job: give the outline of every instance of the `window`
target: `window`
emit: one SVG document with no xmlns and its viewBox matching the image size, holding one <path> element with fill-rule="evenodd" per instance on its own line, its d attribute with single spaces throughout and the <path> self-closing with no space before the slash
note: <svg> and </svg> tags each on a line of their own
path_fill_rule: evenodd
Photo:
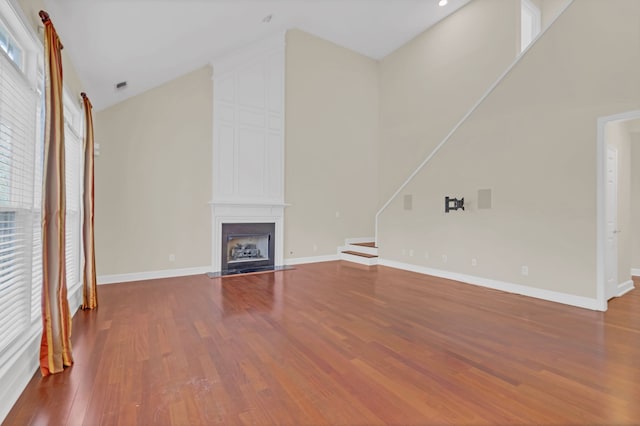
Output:
<svg viewBox="0 0 640 426">
<path fill-rule="evenodd" d="M 0 48 L 6 53 L 10 60 L 16 64 L 21 70 L 23 67 L 22 59 L 23 55 L 23 51 L 3 25 L 0 22 Z"/>
<path fill-rule="evenodd" d="M 0 2 L 0 363 L 14 362 L 13 356 L 41 331 L 42 250 L 41 239 L 41 208 L 44 148 L 44 74 L 37 58 L 42 57 L 42 48 L 7 2 Z M 67 210 L 66 251 L 67 282 L 70 299 L 81 283 L 80 278 L 81 252 L 80 235 L 82 167 L 82 117 L 80 105 L 65 93 L 64 100 Z M 0 383 L 4 379 L 0 373 Z"/>
<path fill-rule="evenodd" d="M 64 96 L 65 137 L 66 211 L 66 234 L 65 238 L 66 250 L 66 264 L 67 286 L 70 293 L 81 284 L 80 275 L 80 219 L 81 215 L 80 208 L 82 165 L 82 144 L 80 135 L 82 127 L 80 126 L 81 118 L 81 112 L 78 106 L 74 105 L 68 96 Z"/>
<path fill-rule="evenodd" d="M 524 51 L 540 32 L 541 28 L 541 13 L 539 8 L 530 0 L 521 0 L 521 51 Z"/>
<path fill-rule="evenodd" d="M 0 355 L 19 336 L 29 330 L 32 324 L 30 293 L 32 266 L 31 262 L 33 241 L 32 228 L 34 201 L 34 163 L 36 144 L 36 124 L 37 96 L 23 73 L 15 65 L 22 51 L 2 26 L 3 38 L 0 42 L 0 131 Z"/>
<path fill-rule="evenodd" d="M 31 322 L 39 321 L 41 317 L 41 293 L 43 273 L 42 270 L 42 248 L 41 244 L 42 232 L 41 228 L 42 202 L 42 188 L 44 153 L 44 126 L 45 122 L 44 87 L 44 77 L 43 70 L 39 70 L 38 75 L 38 85 L 37 89 L 38 99 L 36 114 L 36 131 L 34 164 L 33 168 L 34 172 L 34 203 L 32 213 L 32 259 L 31 292 Z"/>
</svg>

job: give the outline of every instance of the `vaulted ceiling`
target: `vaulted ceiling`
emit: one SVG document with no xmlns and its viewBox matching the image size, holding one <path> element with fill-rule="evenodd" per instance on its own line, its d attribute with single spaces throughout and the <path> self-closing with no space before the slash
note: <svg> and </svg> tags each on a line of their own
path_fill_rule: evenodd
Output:
<svg viewBox="0 0 640 426">
<path fill-rule="evenodd" d="M 449 0 L 448 5 L 439 8 L 437 0 L 44 0 L 65 47 L 96 110 L 102 109 L 205 65 L 215 57 L 256 40 L 290 28 L 300 29 L 375 59 L 384 57 L 470 0 Z M 127 81 L 129 86 L 123 91 L 115 91 L 115 83 Z"/>
</svg>

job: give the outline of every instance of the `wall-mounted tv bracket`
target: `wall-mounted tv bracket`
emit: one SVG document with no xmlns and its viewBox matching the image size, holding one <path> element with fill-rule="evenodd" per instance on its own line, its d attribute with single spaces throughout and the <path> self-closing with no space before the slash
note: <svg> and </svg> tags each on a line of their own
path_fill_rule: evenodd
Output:
<svg viewBox="0 0 640 426">
<path fill-rule="evenodd" d="M 452 210 L 456 210 L 460 209 L 465 210 L 464 205 L 464 197 L 459 199 L 453 198 L 448 197 L 450 196 L 446 196 L 445 199 L 445 213 L 447 213 Z"/>
</svg>

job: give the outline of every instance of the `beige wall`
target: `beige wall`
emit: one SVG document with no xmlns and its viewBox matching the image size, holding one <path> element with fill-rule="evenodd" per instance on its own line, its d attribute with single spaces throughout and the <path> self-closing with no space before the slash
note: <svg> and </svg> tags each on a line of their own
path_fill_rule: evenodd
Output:
<svg viewBox="0 0 640 426">
<path fill-rule="evenodd" d="M 571 0 L 540 0 L 541 17 L 542 25 L 541 25 L 543 29 L 550 25 L 552 21 Z"/>
<path fill-rule="evenodd" d="M 640 31 L 637 18 L 640 14 L 640 1 L 621 0 L 614 3 L 595 0 L 581 0 L 573 3 L 456 134 L 434 159 L 404 191 L 414 195 L 414 210 L 403 211 L 400 196 L 381 217 L 379 245 L 384 258 L 590 298 L 596 298 L 596 121 L 599 117 L 640 108 Z M 468 211 L 443 214 L 443 202 L 445 195 L 465 196 Z M 476 206 L 477 189 L 493 189 L 493 209 L 479 211 Z M 386 109 L 407 109 L 401 99 L 387 101 Z M 520 275 L 523 264 L 529 267 L 529 276 Z M 471 258 L 477 258 L 477 267 L 471 266 Z M 447 263 L 442 262 L 442 255 L 448 255 Z"/>
<path fill-rule="evenodd" d="M 212 102 L 211 71 L 207 68 L 183 77 L 96 114 L 96 137 L 101 146 L 101 154 L 96 163 L 96 249 L 99 275 L 105 275 L 204 266 L 211 264 L 209 199 L 211 192 L 211 154 Z M 285 232 L 285 258 L 295 258 L 334 254 L 346 237 L 372 236 L 376 204 L 377 130 L 378 121 L 377 62 L 300 31 L 294 30 L 287 33 L 286 94 L 286 201 L 292 205 L 286 209 Z M 176 262 L 168 262 L 169 253 L 175 254 Z"/>
<path fill-rule="evenodd" d="M 551 24 L 552 20 L 559 14 L 564 6 L 568 4 L 572 0 L 529 0 L 540 9 L 541 15 L 541 28 L 544 29 Z"/>
<path fill-rule="evenodd" d="M 301 31 L 294 30 L 287 33 L 286 60 L 286 141 L 285 200 L 292 205 L 285 210 L 285 259 L 335 254 L 338 246 L 343 244 L 346 237 L 362 237 L 373 236 L 373 227 L 376 206 L 378 109 L 378 85 L 377 62 Z"/>
<path fill-rule="evenodd" d="M 618 164 L 617 225 L 617 229 L 621 231 L 618 235 L 618 246 L 617 250 L 618 262 L 618 284 L 624 283 L 631 279 L 632 241 L 631 222 L 632 218 L 631 213 L 631 134 L 628 126 L 629 122 L 613 122 L 607 124 L 605 130 L 605 143 L 609 146 L 614 147 L 617 151 Z"/>
<path fill-rule="evenodd" d="M 96 200 L 96 258 L 98 275 L 104 275 L 206 266 L 211 264 L 211 225 L 209 201 L 211 194 L 212 132 L 212 84 L 210 67 L 205 67 L 95 114 L 96 143 L 101 145 L 100 156 L 96 158 L 95 172 Z M 169 262 L 169 254 L 175 254 L 175 262 Z"/>
<path fill-rule="evenodd" d="M 631 221 L 630 225 L 631 229 L 631 267 L 636 270 L 640 271 L 640 136 L 640 132 L 633 132 L 631 135 L 631 147 L 630 151 L 631 163 L 631 178 Z M 634 274 L 640 276 L 640 272 Z"/>
<path fill-rule="evenodd" d="M 519 50 L 520 6 L 519 1 L 489 0 L 473 1 L 382 60 L 380 64 L 380 132 L 379 203 L 384 204 L 434 147 L 440 143 L 448 133 L 514 59 Z"/>
<path fill-rule="evenodd" d="M 77 99 L 80 99 L 80 93 L 84 90 L 81 82 L 76 72 L 75 68 L 68 55 L 67 50 L 63 49 L 62 51 L 63 69 L 63 77 L 65 86 L 69 90 L 69 94 Z M 40 37 L 42 33 L 38 31 L 38 27 L 42 26 L 42 22 L 38 14 L 40 10 L 46 10 L 46 6 L 42 0 L 17 0 L 24 13 L 26 18 Z M 55 26 L 55 16 L 50 16 L 51 19 Z M 62 45 L 66 43 L 64 39 L 61 37 Z M 86 94 L 91 97 L 90 93 Z"/>
</svg>

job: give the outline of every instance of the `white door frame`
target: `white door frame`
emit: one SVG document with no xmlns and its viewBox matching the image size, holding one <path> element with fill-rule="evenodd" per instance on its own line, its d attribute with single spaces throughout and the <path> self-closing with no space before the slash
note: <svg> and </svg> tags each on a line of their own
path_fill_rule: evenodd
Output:
<svg viewBox="0 0 640 426">
<path fill-rule="evenodd" d="M 607 136 L 605 133 L 605 139 L 607 155 L 605 170 L 605 221 L 606 225 L 605 232 L 605 241 L 613 237 L 613 244 L 606 244 L 604 255 L 605 257 L 605 297 L 607 301 L 618 295 L 618 255 L 619 257 L 618 249 L 619 239 L 617 235 L 618 229 L 618 197 L 619 173 L 618 169 L 619 159 L 619 153 L 618 148 L 607 143 Z M 613 156 L 614 163 L 614 184 L 610 185 L 609 167 L 611 167 L 609 161 L 611 156 Z M 608 193 L 613 186 L 614 194 Z M 611 222 L 615 223 L 611 230 Z M 613 278 L 613 282 L 609 281 Z"/>
<path fill-rule="evenodd" d="M 608 116 L 598 118 L 597 122 L 596 171 L 597 186 L 596 209 L 597 235 L 596 246 L 597 302 L 599 310 L 603 311 L 607 311 L 606 276 L 606 271 L 605 264 L 607 248 L 606 239 L 606 216 L 605 212 L 606 194 L 606 171 L 607 153 L 606 134 L 605 130 L 608 123 L 622 121 L 626 121 L 640 118 L 640 109 L 619 114 Z"/>
</svg>

